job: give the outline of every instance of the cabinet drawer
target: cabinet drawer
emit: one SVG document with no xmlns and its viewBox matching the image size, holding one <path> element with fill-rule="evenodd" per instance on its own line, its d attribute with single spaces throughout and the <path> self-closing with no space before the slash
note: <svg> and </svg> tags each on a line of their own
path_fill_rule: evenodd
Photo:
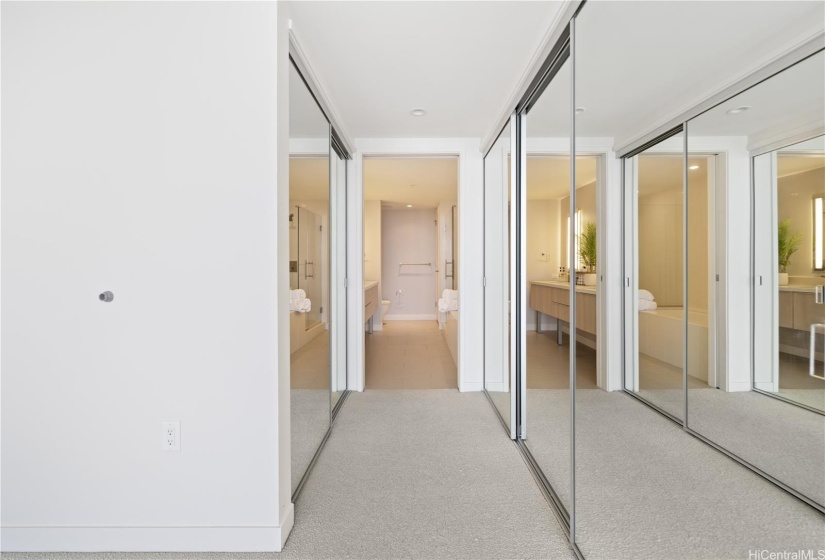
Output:
<svg viewBox="0 0 825 560">
<path fill-rule="evenodd" d="M 569 289 L 551 288 L 551 298 L 553 302 L 567 306 L 569 306 Z"/>
</svg>

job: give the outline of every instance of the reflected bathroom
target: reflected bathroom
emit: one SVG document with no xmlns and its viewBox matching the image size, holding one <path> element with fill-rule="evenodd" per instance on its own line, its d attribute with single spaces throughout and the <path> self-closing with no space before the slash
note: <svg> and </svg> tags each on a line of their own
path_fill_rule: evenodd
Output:
<svg viewBox="0 0 825 560">
<path fill-rule="evenodd" d="M 289 170 L 289 262 L 283 265 L 289 267 L 289 312 L 292 478 L 292 493 L 297 492 L 330 428 L 331 395 L 330 333 L 332 329 L 330 294 L 331 269 L 330 262 L 330 198 L 331 188 L 329 123 L 295 67 L 290 65 L 290 145 Z"/>
</svg>

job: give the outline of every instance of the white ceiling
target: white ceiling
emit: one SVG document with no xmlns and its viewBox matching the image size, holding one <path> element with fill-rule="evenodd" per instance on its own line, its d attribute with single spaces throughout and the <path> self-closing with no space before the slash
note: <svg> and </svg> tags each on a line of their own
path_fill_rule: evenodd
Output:
<svg viewBox="0 0 825 560">
<path fill-rule="evenodd" d="M 403 158 L 365 157 L 363 161 L 364 191 L 364 200 L 381 200 L 384 208 L 399 208 L 406 209 L 407 204 L 412 204 L 414 208 L 436 208 L 441 201 L 454 203 L 457 199 L 458 177 L 458 157 L 422 158 Z"/>
<path fill-rule="evenodd" d="M 482 1 L 401 2 L 396 1 L 293 2 L 293 27 L 311 64 L 321 78 L 352 137 L 482 137 L 489 132 L 561 6 L 560 2 Z M 586 3 L 577 22 L 576 105 L 587 108 L 576 120 L 577 135 L 615 137 L 619 142 L 644 132 L 740 76 L 825 24 L 825 1 L 620 1 Z M 561 102 L 539 101 L 527 130 L 569 135 L 569 121 L 563 109 L 569 105 L 570 77 L 561 75 L 554 87 Z M 416 106 L 428 110 L 426 117 L 412 117 L 408 112 Z M 543 117 L 541 106 L 548 107 Z"/>
<path fill-rule="evenodd" d="M 638 176 L 638 192 L 640 197 L 662 192 L 675 190 L 682 191 L 684 183 L 684 170 L 683 157 L 679 155 L 643 155 L 638 158 L 639 171 Z M 709 161 L 714 156 L 697 156 L 689 159 L 688 166 L 698 166 L 698 168 L 688 170 L 688 182 L 696 181 L 700 184 L 706 184 Z"/>
<path fill-rule="evenodd" d="M 576 25 L 576 105 L 587 109 L 576 121 L 578 135 L 616 137 L 618 142 L 643 133 L 754 68 L 759 62 L 772 58 L 779 52 L 825 26 L 825 2 L 817 1 L 656 1 L 652 2 L 619 1 L 615 2 L 589 2 L 582 11 Z"/>
<path fill-rule="evenodd" d="M 570 184 L 570 157 L 556 156 L 528 156 L 527 161 L 527 200 L 557 199 L 569 196 Z M 576 188 L 596 181 L 597 159 L 592 157 L 578 157 L 576 169 Z"/>
<path fill-rule="evenodd" d="M 821 52 L 719 105 L 688 122 L 688 135 L 715 136 L 745 136 L 752 142 L 780 135 L 785 131 L 794 130 L 815 124 L 825 125 L 825 53 Z M 747 111 L 728 115 L 728 110 L 744 106 L 750 107 Z"/>
<path fill-rule="evenodd" d="M 329 135 L 329 127 L 326 118 L 304 83 L 294 66 L 290 63 L 290 74 L 289 87 L 290 103 L 289 107 L 290 115 L 290 138 L 322 138 Z"/>
<path fill-rule="evenodd" d="M 777 158 L 777 174 L 779 178 L 806 172 L 825 167 L 825 152 L 817 155 L 807 155 L 803 156 L 783 155 L 780 154 Z M 822 188 L 825 189 L 825 184 Z"/>
<path fill-rule="evenodd" d="M 430 2 L 384 1 L 292 2 L 293 29 L 316 73 L 324 83 L 348 133 L 354 137 L 481 137 L 504 106 L 563 3 L 548 1 L 434 1 Z M 408 112 L 417 107 L 427 109 L 426 117 L 414 117 Z"/>
</svg>

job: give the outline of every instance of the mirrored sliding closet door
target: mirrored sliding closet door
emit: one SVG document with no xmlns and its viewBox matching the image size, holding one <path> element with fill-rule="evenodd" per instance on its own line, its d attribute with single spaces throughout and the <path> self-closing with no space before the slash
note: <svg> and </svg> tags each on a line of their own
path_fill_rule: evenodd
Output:
<svg viewBox="0 0 825 560">
<path fill-rule="evenodd" d="M 504 128 L 484 159 L 484 200 L 485 230 L 484 234 L 485 254 L 484 270 L 485 277 L 484 388 L 512 439 L 516 437 L 515 400 L 516 393 L 512 380 L 515 371 L 512 367 L 515 349 L 513 344 L 514 332 L 511 291 L 514 287 L 512 276 L 514 272 L 512 261 L 515 237 L 512 232 L 516 222 L 512 219 L 513 210 L 512 182 L 513 167 L 512 156 L 515 152 L 511 120 Z"/>
<path fill-rule="evenodd" d="M 825 55 L 822 51 L 688 121 L 688 275 L 690 300 L 688 328 L 688 428 L 755 467 L 821 509 L 825 506 L 825 251 L 825 95 Z M 737 254 L 732 244 L 725 269 L 724 235 L 751 230 L 752 261 Z M 752 267 L 752 285 L 723 287 L 735 264 Z M 732 348 L 750 349 L 751 353 L 726 351 L 724 341 L 714 334 L 714 324 Z"/>
<path fill-rule="evenodd" d="M 626 329 L 634 335 L 627 338 L 633 343 L 626 353 L 625 388 L 679 421 L 684 418 L 684 327 L 686 312 L 684 234 L 685 212 L 683 134 L 678 133 L 624 160 L 625 180 L 626 259 L 625 264 L 631 284 L 626 295 Z"/>
<path fill-rule="evenodd" d="M 330 427 L 330 343 L 331 307 L 329 299 L 330 277 L 330 130 L 329 123 L 293 64 L 290 73 L 290 110 L 289 225 L 290 261 L 283 266 L 289 266 L 290 284 L 291 416 L 292 470 L 292 490 L 297 489 Z"/>
<path fill-rule="evenodd" d="M 584 264 L 575 244 L 587 221 L 594 219 L 592 213 L 584 214 L 571 195 L 571 129 L 572 125 L 571 60 L 567 57 L 555 70 L 552 78 L 540 94 L 528 104 L 521 118 L 525 131 L 522 149 L 526 155 L 526 166 L 522 173 L 523 224 L 521 289 L 525 303 L 524 361 L 521 370 L 526 388 L 521 400 L 522 418 L 521 435 L 531 455 L 555 492 L 555 496 L 568 518 L 571 507 L 571 349 L 582 336 L 576 336 L 571 326 L 571 316 L 576 305 L 571 305 L 571 285 L 575 286 L 575 303 L 580 303 L 580 295 L 595 289 L 578 285 L 579 276 L 583 282 Z M 576 185 L 589 190 L 592 186 Z"/>
</svg>

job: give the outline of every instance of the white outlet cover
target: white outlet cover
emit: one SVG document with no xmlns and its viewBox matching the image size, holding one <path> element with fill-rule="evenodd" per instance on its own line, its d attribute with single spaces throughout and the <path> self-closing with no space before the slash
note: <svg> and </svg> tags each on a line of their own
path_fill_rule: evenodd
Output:
<svg viewBox="0 0 825 560">
<path fill-rule="evenodd" d="M 161 443 L 163 451 L 178 452 L 181 450 L 180 437 L 180 421 L 167 421 L 162 423 L 162 438 Z"/>
</svg>

